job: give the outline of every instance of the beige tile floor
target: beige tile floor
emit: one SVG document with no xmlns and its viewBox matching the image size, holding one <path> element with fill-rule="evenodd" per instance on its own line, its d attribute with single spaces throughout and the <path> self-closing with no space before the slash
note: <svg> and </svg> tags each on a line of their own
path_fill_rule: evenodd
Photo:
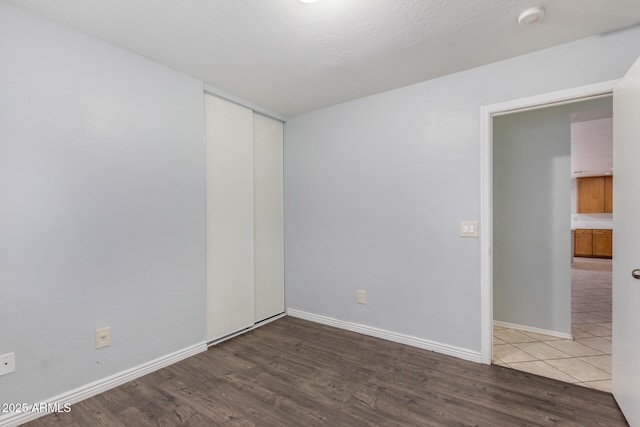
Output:
<svg viewBox="0 0 640 427">
<path fill-rule="evenodd" d="M 563 381 L 610 392 L 611 388 L 611 260 L 577 258 L 572 273 L 572 332 L 574 339 L 570 340 L 495 326 L 493 364 L 504 366 Z"/>
</svg>

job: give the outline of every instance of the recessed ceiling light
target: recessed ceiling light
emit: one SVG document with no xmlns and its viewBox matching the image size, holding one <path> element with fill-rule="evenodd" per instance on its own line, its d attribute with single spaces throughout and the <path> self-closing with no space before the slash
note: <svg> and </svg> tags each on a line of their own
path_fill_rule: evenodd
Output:
<svg viewBox="0 0 640 427">
<path fill-rule="evenodd" d="M 319 0 L 298 0 L 299 2 L 306 3 L 313 3 Z"/>
<path fill-rule="evenodd" d="M 521 13 L 518 17 L 518 22 L 520 25 L 531 24 L 538 22 L 542 20 L 545 14 L 543 8 L 539 7 L 534 7 L 527 9 Z"/>
</svg>

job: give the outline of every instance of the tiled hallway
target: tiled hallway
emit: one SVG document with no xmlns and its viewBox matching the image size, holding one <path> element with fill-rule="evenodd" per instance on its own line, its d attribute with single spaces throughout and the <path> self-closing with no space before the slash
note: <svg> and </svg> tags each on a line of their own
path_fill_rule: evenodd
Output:
<svg viewBox="0 0 640 427">
<path fill-rule="evenodd" d="M 611 320 L 612 316 L 611 271 L 611 260 L 576 258 L 575 266 L 572 270 L 572 332 L 574 340 L 564 339 L 506 328 L 494 327 L 494 348 L 493 363 L 555 379 L 611 392 Z"/>
</svg>

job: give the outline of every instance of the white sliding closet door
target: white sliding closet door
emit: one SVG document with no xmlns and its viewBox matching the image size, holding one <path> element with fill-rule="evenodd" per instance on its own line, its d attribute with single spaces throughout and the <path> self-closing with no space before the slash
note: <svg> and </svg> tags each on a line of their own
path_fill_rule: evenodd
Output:
<svg viewBox="0 0 640 427">
<path fill-rule="evenodd" d="M 254 325 L 254 244 L 253 143 L 253 111 L 210 95 L 205 95 L 206 131 L 206 246 L 207 272 L 207 340 L 212 341 Z"/>
<path fill-rule="evenodd" d="M 255 260 L 255 321 L 258 322 L 275 315 L 284 312 L 283 233 L 283 123 L 254 113 L 254 162 L 254 230 L 255 244 L 254 248 Z"/>
</svg>

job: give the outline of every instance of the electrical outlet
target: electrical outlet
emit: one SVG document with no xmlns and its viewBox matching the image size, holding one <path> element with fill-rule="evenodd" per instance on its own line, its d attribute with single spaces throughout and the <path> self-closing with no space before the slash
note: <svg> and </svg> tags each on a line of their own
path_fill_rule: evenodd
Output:
<svg viewBox="0 0 640 427">
<path fill-rule="evenodd" d="M 98 349 L 106 347 L 111 345 L 111 328 L 109 327 L 102 328 L 96 329 L 95 334 L 95 348 Z"/>
<path fill-rule="evenodd" d="M 0 356 L 0 376 L 12 373 L 15 371 L 15 353 L 11 352 Z"/>
<path fill-rule="evenodd" d="M 365 304 L 367 303 L 366 298 L 366 291 L 364 290 L 358 290 L 357 293 L 357 302 L 360 304 Z"/>
</svg>

